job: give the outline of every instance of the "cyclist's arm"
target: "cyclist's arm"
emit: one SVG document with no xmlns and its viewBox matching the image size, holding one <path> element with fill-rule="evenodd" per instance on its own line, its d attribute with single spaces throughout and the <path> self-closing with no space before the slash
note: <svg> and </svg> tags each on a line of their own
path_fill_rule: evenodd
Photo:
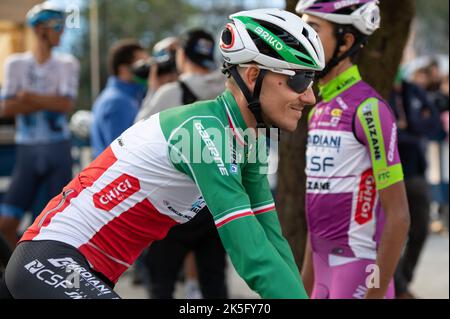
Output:
<svg viewBox="0 0 450 319">
<path fill-rule="evenodd" d="M 373 288 L 368 291 L 366 298 L 384 298 L 389 283 L 393 276 L 404 245 L 409 227 L 409 214 L 402 169 L 397 146 L 397 130 L 395 119 L 387 105 L 375 98 L 367 99 L 358 109 L 356 120 L 356 133 L 360 141 L 364 143 L 370 155 L 377 189 L 379 193 L 386 220 L 383 231 L 376 261 L 380 271 L 380 288 Z"/>
<path fill-rule="evenodd" d="M 401 255 L 402 250 L 405 243 L 409 227 L 409 212 L 406 193 L 404 183 L 397 183 L 389 187 L 379 191 L 380 199 L 385 215 L 386 219 L 377 256 L 377 264 L 380 268 L 380 289 L 370 289 L 366 297 L 371 298 L 383 298 L 385 294 L 382 293 L 387 287 L 394 273 Z"/>
<path fill-rule="evenodd" d="M 15 97 L 21 89 L 21 83 L 20 78 L 17 74 L 21 74 L 20 69 L 20 62 L 8 58 L 5 63 L 4 66 L 3 84 L 1 88 L 0 113 L 0 117 L 13 117 L 17 114 L 25 114 L 37 111 L 34 106 L 21 103 L 19 99 Z"/>
<path fill-rule="evenodd" d="M 35 105 L 23 103 L 18 100 L 19 99 L 13 98 L 9 98 L 1 101 L 0 116 L 2 117 L 9 118 L 14 117 L 19 114 L 27 114 L 35 112 L 41 110 L 35 106 Z"/>
<path fill-rule="evenodd" d="M 55 95 L 44 95 L 26 91 L 23 91 L 18 94 L 20 95 L 14 100 L 18 103 L 20 109 L 26 108 L 27 104 L 28 106 L 37 110 L 44 110 L 64 113 L 69 112 L 74 108 L 74 102 L 72 98 L 63 96 Z"/>
<path fill-rule="evenodd" d="M 225 163 L 227 162 L 223 153 L 218 154 L 218 147 L 211 151 L 218 156 L 215 161 L 211 156 L 202 159 L 201 163 L 196 163 L 185 158 L 183 162 L 175 166 L 193 178 L 200 190 L 212 214 L 223 244 L 236 270 L 249 286 L 263 298 L 307 298 L 305 291 L 287 263 L 269 240 L 267 235 L 260 223 L 253 213 L 250 200 L 242 184 L 242 172 L 230 173 L 229 164 L 221 165 L 219 158 Z M 202 121 L 201 132 L 194 130 L 194 134 L 206 136 L 202 127 L 214 127 L 222 124 L 213 122 L 209 125 Z M 175 143 L 172 147 L 172 152 L 180 153 Z M 202 146 L 205 147 L 205 139 L 202 139 Z M 192 126 L 192 121 L 188 126 Z M 207 164 L 208 160 L 212 163 Z"/>
<path fill-rule="evenodd" d="M 259 159 L 252 163 L 247 163 L 246 170 L 243 176 L 243 184 L 247 193 L 249 196 L 253 211 L 258 221 L 263 228 L 268 239 L 289 267 L 294 275 L 302 286 L 303 286 L 298 267 L 296 263 L 290 246 L 282 234 L 282 231 L 276 211 L 267 176 L 268 165 L 261 164 L 261 160 Z M 265 143 L 261 143 L 258 149 L 262 150 L 266 148 Z M 268 158 L 265 156 L 264 161 Z"/>
</svg>

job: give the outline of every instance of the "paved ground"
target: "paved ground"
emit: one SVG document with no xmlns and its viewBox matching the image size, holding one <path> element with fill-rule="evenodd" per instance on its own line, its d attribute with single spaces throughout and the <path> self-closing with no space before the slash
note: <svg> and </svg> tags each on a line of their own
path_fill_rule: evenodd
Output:
<svg viewBox="0 0 450 319">
<path fill-rule="evenodd" d="M 411 289 L 418 297 L 423 298 L 431 299 L 435 298 L 440 299 L 449 299 L 449 239 L 448 235 L 443 236 L 439 235 L 431 235 L 428 239 L 416 273 Z M 258 298 L 258 295 L 251 291 L 237 274 L 229 263 L 228 272 L 228 285 L 231 298 Z M 130 273 L 126 273 L 117 286 L 116 291 L 124 298 L 140 299 L 147 298 L 146 290 L 139 286 L 132 285 Z M 175 298 L 185 298 L 184 289 L 183 285 L 179 284 L 176 289 Z"/>
</svg>

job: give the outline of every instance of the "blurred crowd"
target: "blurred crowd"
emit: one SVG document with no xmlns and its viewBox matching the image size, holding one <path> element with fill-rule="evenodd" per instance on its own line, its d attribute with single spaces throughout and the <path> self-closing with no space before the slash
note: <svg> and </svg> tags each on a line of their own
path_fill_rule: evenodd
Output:
<svg viewBox="0 0 450 319">
<path fill-rule="evenodd" d="M 411 218 L 411 225 L 407 244 L 395 276 L 397 297 L 410 298 L 414 297 L 408 288 L 414 277 L 414 273 L 430 230 L 437 233 L 448 233 L 448 168 L 448 132 L 449 110 L 448 74 L 443 74 L 440 65 L 436 60 L 432 59 L 427 65 L 416 69 L 408 78 L 400 71 L 397 77 L 389 99 L 389 103 L 397 117 L 399 151 L 402 162 Z M 438 179 L 431 179 L 432 171 L 437 171 Z M 437 152 L 432 152 L 432 146 L 437 146 Z"/>
</svg>

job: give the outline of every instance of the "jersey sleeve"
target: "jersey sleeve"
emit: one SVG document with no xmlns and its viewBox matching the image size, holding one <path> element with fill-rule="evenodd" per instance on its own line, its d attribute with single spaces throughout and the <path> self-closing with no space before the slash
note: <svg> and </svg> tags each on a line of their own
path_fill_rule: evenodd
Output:
<svg viewBox="0 0 450 319">
<path fill-rule="evenodd" d="M 59 93 L 61 96 L 68 97 L 74 99 L 77 97 L 78 92 L 79 78 L 79 74 L 80 68 L 78 60 L 73 57 L 69 57 L 65 60 L 61 69 L 62 75 L 61 73 Z"/>
<path fill-rule="evenodd" d="M 355 120 L 355 132 L 356 136 L 366 147 L 370 155 L 374 175 L 376 182 L 377 189 L 381 190 L 403 180 L 403 173 L 398 150 L 397 133 L 397 128 L 395 118 L 388 105 L 376 98 L 369 98 L 361 104 L 358 108 Z"/>
<path fill-rule="evenodd" d="M 254 163 L 248 163 L 243 175 L 243 185 L 249 197 L 252 209 L 259 223 L 262 227 L 270 243 L 276 250 L 289 267 L 293 275 L 303 288 L 303 283 L 301 279 L 298 267 L 296 263 L 290 246 L 282 234 L 282 232 L 267 176 L 268 168 L 267 157 L 264 157 L 264 161 L 259 160 Z M 266 143 L 259 143 L 258 152 L 265 152 Z"/>
<path fill-rule="evenodd" d="M 188 125 L 193 125 L 192 138 L 201 140 L 202 156 L 200 160 L 193 158 L 189 159 L 175 142 L 172 146 L 172 151 L 177 153 L 181 162 L 174 164 L 194 179 L 212 214 L 222 242 L 236 270 L 249 286 L 263 298 L 306 298 L 306 293 L 281 255 L 270 241 L 264 229 L 253 212 L 250 197 L 243 185 L 243 174 L 241 165 L 231 167 L 226 158 L 226 152 L 220 145 L 229 145 L 225 143 L 226 136 L 217 137 L 214 133 L 223 135 L 223 125 L 219 120 L 210 119 L 199 121 L 195 120 Z M 260 203 L 273 203 L 268 197 Z M 199 152 L 193 148 L 189 153 L 194 155 Z"/>
<path fill-rule="evenodd" d="M 18 69 L 19 64 L 10 58 L 5 61 L 4 67 L 4 72 L 3 81 L 1 89 L 1 96 L 0 94 L 1 99 L 8 99 L 14 97 L 20 89 L 20 73 Z"/>
</svg>

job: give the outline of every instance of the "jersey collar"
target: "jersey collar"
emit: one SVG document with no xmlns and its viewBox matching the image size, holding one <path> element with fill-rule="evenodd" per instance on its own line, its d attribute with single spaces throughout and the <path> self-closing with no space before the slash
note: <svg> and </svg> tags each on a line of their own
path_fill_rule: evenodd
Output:
<svg viewBox="0 0 450 319">
<path fill-rule="evenodd" d="M 358 67 L 354 65 L 323 86 L 319 84 L 320 93 L 324 101 L 328 102 L 342 93 L 361 80 L 361 76 Z"/>
<path fill-rule="evenodd" d="M 221 97 L 225 108 L 226 113 L 230 127 L 237 140 L 239 144 L 243 145 L 247 144 L 245 137 L 242 133 L 248 128 L 243 118 L 242 114 L 236 101 L 234 97 L 231 92 L 228 90 L 223 93 Z"/>
<path fill-rule="evenodd" d="M 226 110 L 227 114 L 235 124 L 235 128 L 240 128 L 245 131 L 248 127 L 244 120 L 238 105 L 232 93 L 228 90 L 226 90 L 221 96 L 223 100 Z"/>
</svg>

